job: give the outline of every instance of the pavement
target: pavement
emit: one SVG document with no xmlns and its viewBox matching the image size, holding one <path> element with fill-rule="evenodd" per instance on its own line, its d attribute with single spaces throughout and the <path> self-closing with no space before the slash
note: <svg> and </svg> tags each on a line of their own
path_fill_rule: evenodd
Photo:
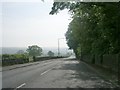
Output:
<svg viewBox="0 0 120 90">
<path fill-rule="evenodd" d="M 34 63 L 36 64 L 25 66 L 18 68 L 6 70 L 5 69 L 2 73 L 2 88 L 12 88 L 16 90 L 20 88 L 111 88 L 115 87 L 112 83 L 103 79 L 92 67 L 87 64 L 83 63 L 82 61 L 78 61 L 74 59 L 53 59 L 55 60 L 50 60 L 38 62 Z"/>
<path fill-rule="evenodd" d="M 2 69 L 0 69 L 0 73 L 2 71 L 4 71 L 10 70 L 23 67 L 27 67 L 27 66 L 39 64 L 39 62 L 29 62 L 31 63 L 20 64 L 9 66 L 2 67 Z"/>
<path fill-rule="evenodd" d="M 18 64 L 9 66 L 0 67 L 0 72 L 5 71 L 12 70 L 13 69 L 25 67 L 38 64 L 42 62 L 46 62 L 50 60 L 46 60 L 44 61 L 32 62 L 22 64 Z"/>
</svg>

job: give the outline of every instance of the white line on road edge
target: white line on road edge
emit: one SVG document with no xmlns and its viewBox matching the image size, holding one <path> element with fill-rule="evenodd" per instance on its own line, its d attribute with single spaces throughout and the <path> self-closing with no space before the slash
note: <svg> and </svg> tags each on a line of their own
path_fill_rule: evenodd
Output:
<svg viewBox="0 0 120 90">
<path fill-rule="evenodd" d="M 40 74 L 42 75 L 46 73 L 52 69 L 49 69 L 44 72 Z"/>
<path fill-rule="evenodd" d="M 19 88 L 20 88 L 26 85 L 26 83 L 24 83 L 22 84 L 15 89 L 16 90 Z"/>
</svg>

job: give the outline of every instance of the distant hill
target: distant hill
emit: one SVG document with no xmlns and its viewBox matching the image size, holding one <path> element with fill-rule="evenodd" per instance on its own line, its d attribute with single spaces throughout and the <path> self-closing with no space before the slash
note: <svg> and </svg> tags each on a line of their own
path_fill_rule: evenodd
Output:
<svg viewBox="0 0 120 90">
<path fill-rule="evenodd" d="M 2 47 L 4 48 L 0 48 L 0 51 L 2 51 L 2 54 L 14 54 L 18 52 L 20 50 L 22 50 L 26 52 L 26 49 L 28 48 L 24 47 Z M 43 51 L 43 55 L 47 55 L 48 51 L 51 51 L 55 53 L 55 57 L 58 53 L 58 48 L 52 47 L 54 48 L 46 47 L 42 47 Z M 67 49 L 69 48 L 60 48 L 60 52 L 61 54 L 59 55 L 67 54 L 69 52 L 73 52 L 70 50 Z M 1 54 L 1 53 L 0 52 L 0 54 Z"/>
<path fill-rule="evenodd" d="M 13 54 L 17 53 L 17 51 L 21 50 L 26 51 L 26 48 L 24 47 L 4 47 L 0 48 L 1 51 L 2 49 L 2 54 Z"/>
</svg>

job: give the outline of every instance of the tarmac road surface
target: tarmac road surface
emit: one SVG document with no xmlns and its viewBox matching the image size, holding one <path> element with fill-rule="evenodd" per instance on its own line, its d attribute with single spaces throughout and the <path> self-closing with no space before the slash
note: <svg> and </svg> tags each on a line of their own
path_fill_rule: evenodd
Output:
<svg viewBox="0 0 120 90">
<path fill-rule="evenodd" d="M 61 58 L 63 59 L 55 59 L 43 61 L 41 61 L 37 64 L 33 65 L 30 65 L 26 67 L 22 67 L 5 71 L 2 72 L 2 88 L 13 88 L 17 90 L 19 88 L 110 88 L 115 86 L 111 84 L 111 83 L 103 79 L 93 68 L 81 61 L 78 61 L 74 59 L 65 59 Z"/>
</svg>

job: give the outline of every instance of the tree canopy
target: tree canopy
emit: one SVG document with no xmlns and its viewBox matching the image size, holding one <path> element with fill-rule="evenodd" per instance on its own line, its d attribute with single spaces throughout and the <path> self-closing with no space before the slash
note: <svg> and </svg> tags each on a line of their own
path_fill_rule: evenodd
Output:
<svg viewBox="0 0 120 90">
<path fill-rule="evenodd" d="M 19 50 L 18 52 L 17 50 L 17 54 L 22 54 L 26 53 L 22 50 Z"/>
<path fill-rule="evenodd" d="M 71 14 L 72 18 L 72 21 L 69 23 L 68 30 L 65 35 L 66 37 L 67 43 L 70 49 L 73 49 L 77 57 L 82 53 L 85 54 L 91 53 L 92 54 L 113 54 L 120 53 L 120 22 L 119 24 L 120 18 L 120 2 L 99 2 L 76 2 L 72 3 L 68 2 L 54 2 L 52 9 L 50 13 L 52 15 L 59 12 L 59 11 L 64 9 L 68 9 Z"/>
<path fill-rule="evenodd" d="M 27 52 L 28 52 L 30 56 L 38 56 L 42 55 L 42 48 L 36 45 L 31 45 L 33 46 L 28 46 Z"/>
<path fill-rule="evenodd" d="M 51 57 L 55 55 L 54 54 L 52 51 L 48 51 L 48 55 Z"/>
</svg>

